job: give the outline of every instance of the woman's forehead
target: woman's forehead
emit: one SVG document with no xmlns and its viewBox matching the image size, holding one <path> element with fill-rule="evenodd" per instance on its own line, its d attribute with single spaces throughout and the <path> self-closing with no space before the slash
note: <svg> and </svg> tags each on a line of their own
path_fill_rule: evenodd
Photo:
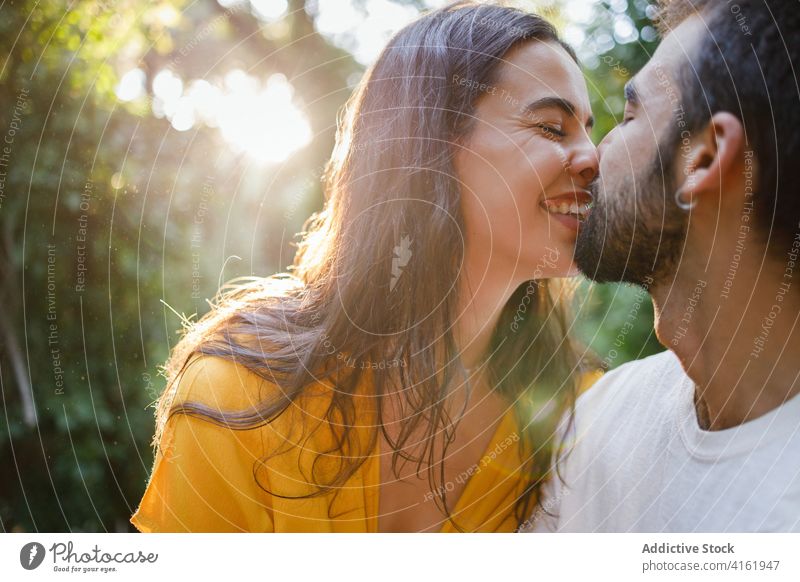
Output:
<svg viewBox="0 0 800 582">
<path fill-rule="evenodd" d="M 585 78 L 578 65 L 559 43 L 534 41 L 513 48 L 506 54 L 499 73 L 497 84 L 504 97 L 522 102 L 528 102 L 548 96 L 556 96 L 574 104 L 576 112 L 585 116 L 591 112 Z"/>
</svg>

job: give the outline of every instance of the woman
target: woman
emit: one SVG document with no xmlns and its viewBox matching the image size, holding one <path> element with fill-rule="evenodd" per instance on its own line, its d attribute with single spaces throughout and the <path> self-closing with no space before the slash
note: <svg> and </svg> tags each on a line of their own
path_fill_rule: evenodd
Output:
<svg viewBox="0 0 800 582">
<path fill-rule="evenodd" d="M 530 515 L 550 467 L 555 421 L 572 408 L 579 360 L 569 343 L 558 289 L 548 278 L 574 275 L 572 256 L 578 223 L 590 200 L 585 190 L 597 172 L 595 149 L 586 131 L 591 122 L 587 89 L 573 52 L 540 17 L 499 6 L 459 4 L 429 14 L 401 30 L 388 44 L 349 103 L 327 171 L 325 209 L 308 221 L 291 274 L 259 279 L 226 290 L 210 312 L 188 331 L 167 363 L 168 386 L 159 402 L 155 440 L 159 447 L 151 479 L 132 522 L 140 531 L 513 531 Z"/>
</svg>

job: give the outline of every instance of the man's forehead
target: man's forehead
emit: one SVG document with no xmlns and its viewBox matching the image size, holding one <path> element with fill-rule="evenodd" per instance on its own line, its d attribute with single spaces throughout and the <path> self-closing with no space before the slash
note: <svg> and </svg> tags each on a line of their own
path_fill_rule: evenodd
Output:
<svg viewBox="0 0 800 582">
<path fill-rule="evenodd" d="M 633 83 L 640 98 L 644 101 L 663 96 L 668 85 L 677 91 L 676 76 L 681 69 L 691 66 L 690 59 L 699 43 L 699 39 L 708 32 L 705 24 L 700 16 L 693 16 L 688 18 L 670 32 L 661 42 L 652 57 L 633 79 Z"/>
</svg>

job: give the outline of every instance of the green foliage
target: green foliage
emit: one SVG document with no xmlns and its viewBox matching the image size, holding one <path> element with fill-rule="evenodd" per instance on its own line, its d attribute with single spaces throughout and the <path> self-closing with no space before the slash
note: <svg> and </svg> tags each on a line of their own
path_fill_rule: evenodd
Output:
<svg viewBox="0 0 800 582">
<path fill-rule="evenodd" d="M 581 54 L 587 62 L 587 81 L 589 85 L 592 107 L 597 121 L 594 130 L 594 136 L 598 142 L 614 127 L 622 115 L 624 106 L 623 89 L 625 82 L 637 72 L 646 62 L 657 46 L 654 27 L 648 16 L 654 10 L 653 3 L 646 0 L 601 2 L 595 10 L 594 17 L 585 31 L 586 39 Z M 636 40 L 624 43 L 616 42 L 613 35 L 616 22 L 620 17 L 631 23 L 637 32 Z"/>
<path fill-rule="evenodd" d="M 229 16 L 215 3 L 207 2 L 181 13 L 183 2 L 30 2 L 0 9 L 0 54 L 9 56 L 0 66 L 0 141 L 15 123 L 0 211 L 3 300 L 0 304 L 0 370 L 6 415 L 0 415 L 0 457 L 5 478 L 0 485 L 0 520 L 5 531 L 132 531 L 128 521 L 139 500 L 152 465 L 153 402 L 165 385 L 158 370 L 178 336 L 179 321 L 170 308 L 186 313 L 203 312 L 219 281 L 241 274 L 266 274 L 286 266 L 291 236 L 279 234 L 298 230 L 305 215 L 322 202 L 318 184 L 308 178 L 329 153 L 333 140 L 332 122 L 347 93 L 335 93 L 359 67 L 346 57 L 300 85 L 316 103 L 307 112 L 321 130 L 302 156 L 267 174 L 240 156 L 214 156 L 221 149 L 217 130 L 202 127 L 191 133 L 174 132 L 167 121 L 153 116 L 149 100 L 129 105 L 119 103 L 113 92 L 121 74 L 137 64 L 150 76 L 171 63 L 209 21 L 222 16 L 210 37 L 215 46 L 183 52 L 181 74 L 199 76 L 216 74 L 200 67 L 213 55 L 222 70 L 244 66 L 257 73 L 280 71 L 290 75 L 296 61 L 341 57 L 341 52 L 316 36 L 271 62 L 263 58 L 276 47 L 259 34 L 257 22 L 247 11 Z M 264 234 L 239 229 L 268 199 L 283 200 L 290 194 L 309 196 L 288 219 L 264 215 L 257 227 Z M 204 181 L 212 185 L 197 263 L 192 262 L 192 244 Z M 224 58 L 227 51 L 247 37 L 250 46 Z M 301 36 L 308 22 L 297 18 L 297 29 L 286 34 Z M 231 254 L 253 259 L 246 261 L 225 261 Z M 24 107 L 14 109 L 21 95 Z"/>
</svg>

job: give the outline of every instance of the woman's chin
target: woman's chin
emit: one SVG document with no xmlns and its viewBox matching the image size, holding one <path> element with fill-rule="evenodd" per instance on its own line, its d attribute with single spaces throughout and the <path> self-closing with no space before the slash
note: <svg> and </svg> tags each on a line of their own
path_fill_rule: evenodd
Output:
<svg viewBox="0 0 800 582">
<path fill-rule="evenodd" d="M 569 264 L 563 265 L 554 265 L 550 268 L 544 270 L 539 268 L 533 270 L 531 273 L 530 279 L 539 280 L 554 278 L 570 278 L 580 275 L 580 271 L 574 262 L 570 262 Z"/>
<path fill-rule="evenodd" d="M 575 277 L 580 275 L 580 271 L 574 261 L 572 261 L 561 277 Z"/>
</svg>

